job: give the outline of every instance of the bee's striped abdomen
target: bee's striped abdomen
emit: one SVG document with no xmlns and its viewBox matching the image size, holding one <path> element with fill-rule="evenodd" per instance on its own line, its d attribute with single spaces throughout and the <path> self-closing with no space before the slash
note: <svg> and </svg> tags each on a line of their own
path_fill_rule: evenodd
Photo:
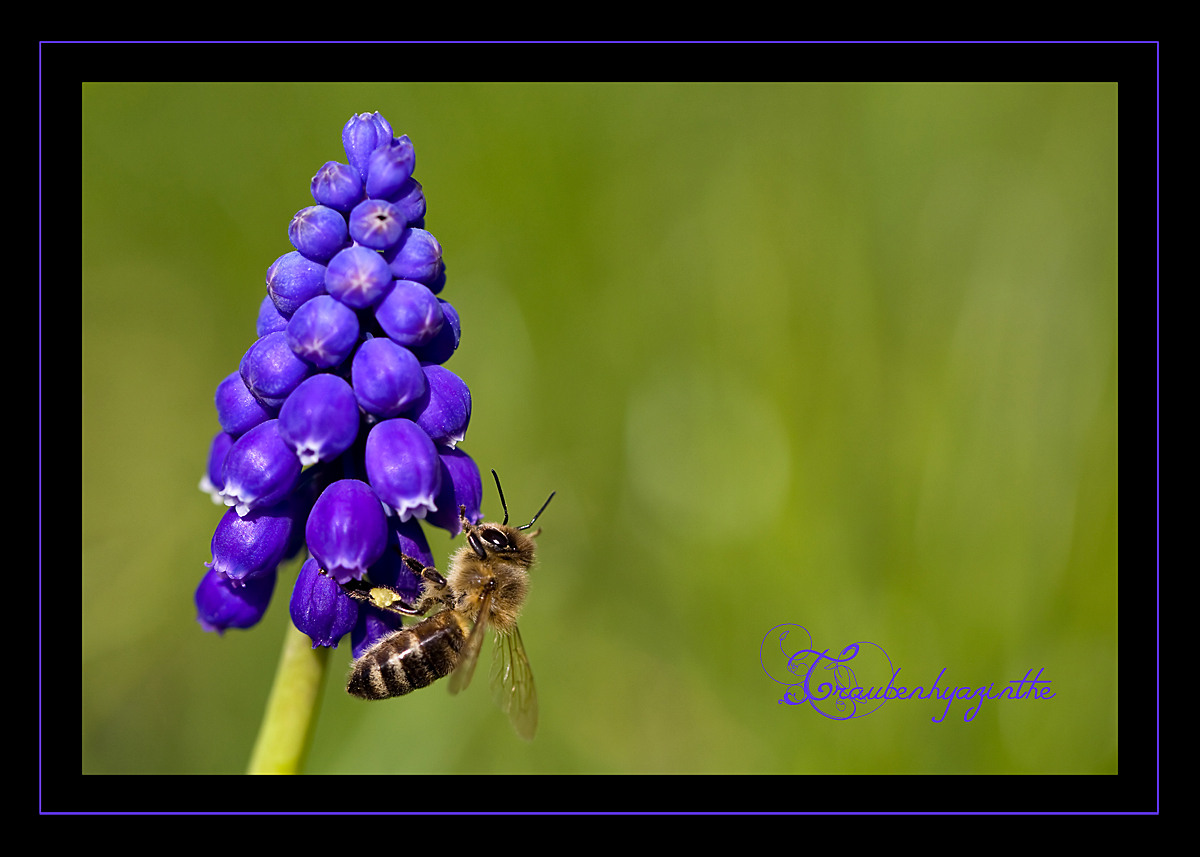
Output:
<svg viewBox="0 0 1200 857">
<path fill-rule="evenodd" d="M 398 631 L 382 639 L 370 648 L 354 663 L 347 687 L 347 692 L 362 699 L 384 699 L 402 695 L 427 686 L 452 672 L 469 633 L 469 627 L 456 611 L 445 610 L 409 628 Z"/>
</svg>

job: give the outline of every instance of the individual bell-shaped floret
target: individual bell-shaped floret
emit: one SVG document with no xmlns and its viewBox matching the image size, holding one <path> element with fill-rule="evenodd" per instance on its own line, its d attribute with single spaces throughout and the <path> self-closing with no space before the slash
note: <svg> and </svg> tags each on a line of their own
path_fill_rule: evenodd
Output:
<svg viewBox="0 0 1200 857">
<path fill-rule="evenodd" d="M 215 631 L 221 634 L 228 628 L 249 628 L 258 623 L 265 613 L 272 595 L 277 575 L 274 570 L 263 576 L 242 582 L 232 581 L 211 568 L 203 577 L 195 593 L 195 602 L 197 609 L 197 620 L 205 631 Z"/>
<path fill-rule="evenodd" d="M 312 639 L 314 649 L 320 646 L 336 648 L 340 639 L 352 630 L 358 618 L 359 606 L 330 576 L 321 573 L 318 560 L 310 558 L 303 565 L 299 573 L 290 602 L 290 614 L 295 627 Z"/>
<path fill-rule="evenodd" d="M 288 502 L 284 501 L 268 508 L 256 509 L 241 517 L 233 509 L 229 509 L 218 524 L 211 541 L 212 561 L 205 564 L 233 580 L 251 579 L 272 572 L 282 559 L 289 544 L 293 525 L 292 510 Z"/>
<path fill-rule="evenodd" d="M 392 127 L 382 115 L 377 112 L 353 115 L 343 128 L 342 137 L 344 148 L 350 163 L 359 173 L 364 182 L 367 177 L 370 156 L 377 148 L 390 140 L 393 135 Z"/>
<path fill-rule="evenodd" d="M 426 376 L 416 358 L 411 352 L 387 338 L 378 337 L 367 340 L 360 346 L 352 361 L 352 379 L 355 395 L 363 410 L 385 419 L 396 416 L 419 400 L 426 389 Z"/>
<path fill-rule="evenodd" d="M 295 451 L 302 466 L 307 466 L 320 461 L 331 461 L 350 448 L 357 437 L 360 415 L 354 392 L 346 381 L 334 374 L 320 374 L 309 378 L 297 387 L 282 407 L 278 419 L 280 435 Z"/>
<path fill-rule="evenodd" d="M 305 361 L 319 368 L 327 369 L 336 367 L 351 354 L 359 336 L 359 323 L 357 315 L 351 308 L 329 295 L 321 295 L 311 300 L 298 309 L 287 324 L 286 333 L 287 341 L 293 352 Z"/>
<path fill-rule="evenodd" d="M 444 318 L 438 300 L 426 286 L 410 280 L 395 280 L 392 288 L 375 309 L 375 316 L 381 327 L 393 341 L 410 349 L 425 345 L 430 342 L 443 326 Z"/>
<path fill-rule="evenodd" d="M 441 486 L 440 460 L 432 440 L 415 424 L 407 419 L 397 418 L 380 422 L 373 427 L 367 437 L 365 452 L 365 465 L 369 481 L 382 501 L 393 508 L 403 522 L 412 517 L 423 518 L 429 512 L 436 510 L 436 498 Z"/>
<path fill-rule="evenodd" d="M 444 322 L 436 335 L 428 344 L 412 349 L 415 355 L 422 364 L 444 364 L 454 353 L 459 345 L 461 337 L 461 329 L 459 315 L 450 303 L 438 297 L 439 304 L 443 314 Z"/>
<path fill-rule="evenodd" d="M 215 395 L 215 404 L 219 423 L 223 430 L 236 438 L 258 425 L 276 416 L 278 408 L 266 406 L 256 398 L 247 387 L 238 370 L 229 375 L 218 385 Z"/>
<path fill-rule="evenodd" d="M 384 256 L 395 278 L 411 280 L 428 285 L 436 281 L 442 270 L 442 248 L 434 236 L 423 229 L 409 228 L 404 230 L 397 242 L 386 250 Z"/>
<path fill-rule="evenodd" d="M 344 216 L 334 209 L 321 205 L 307 207 L 297 212 L 289 224 L 288 233 L 289 239 L 296 250 L 307 258 L 324 263 L 349 243 L 347 225 Z"/>
<path fill-rule="evenodd" d="M 254 509 L 269 507 L 284 499 L 295 485 L 301 471 L 301 465 L 295 452 L 279 435 L 278 420 L 270 420 L 250 430 L 233 444 L 225 458 L 223 469 L 224 488 L 222 492 L 225 504 L 235 508 L 239 516 L 244 516 Z"/>
<path fill-rule="evenodd" d="M 390 286 L 392 276 L 387 264 L 379 254 L 367 247 L 353 246 L 341 251 L 332 259 L 325 277 L 325 286 L 331 296 L 354 309 L 365 309 L 371 307 L 382 298 Z"/>
<path fill-rule="evenodd" d="M 437 447 L 441 465 L 441 489 L 435 501 L 437 510 L 428 514 L 425 519 L 428 523 L 448 531 L 451 537 L 457 536 L 461 531 L 460 507 L 465 506 L 465 513 L 469 523 L 476 524 L 484 518 L 480 508 L 482 500 L 482 483 L 478 467 L 468 454 L 460 449 Z"/>
<path fill-rule="evenodd" d="M 349 233 L 352 239 L 362 246 L 381 251 L 396 246 L 404 234 L 406 225 L 403 212 L 396 206 L 384 199 L 368 199 L 355 207 L 350 214 L 348 223 Z"/>
<path fill-rule="evenodd" d="M 252 394 L 268 408 L 279 408 L 293 390 L 313 371 L 311 365 L 297 356 L 288 343 L 287 332 L 278 331 L 258 339 L 248 350 L 240 362 L 239 369 L 243 381 Z"/>
<path fill-rule="evenodd" d="M 356 479 L 343 479 L 332 484 L 321 494 L 310 512 L 305 531 L 310 552 L 324 570 L 339 583 L 344 584 L 353 579 L 361 579 L 371 565 L 377 561 L 387 546 L 387 522 L 380 499 L 372 487 Z"/>
<path fill-rule="evenodd" d="M 367 196 L 374 199 L 390 197 L 398 191 L 413 173 L 415 166 L 415 150 L 407 134 L 384 142 L 373 151 L 368 160 L 368 171 L 366 181 Z"/>
<path fill-rule="evenodd" d="M 422 367 L 427 381 L 426 393 L 418 398 L 406 414 L 436 443 L 453 448 L 456 444 L 464 439 L 471 417 L 471 397 L 469 388 L 457 375 L 440 365 L 427 365 Z"/>
<path fill-rule="evenodd" d="M 362 179 L 357 170 L 348 165 L 333 161 L 328 161 L 311 180 L 311 191 L 315 200 L 320 204 L 344 213 L 348 212 L 364 198 L 364 188 Z"/>
<path fill-rule="evenodd" d="M 293 251 L 278 258 L 268 269 L 266 280 L 269 295 L 282 315 L 289 318 L 299 307 L 312 298 L 325 293 L 326 266 L 307 258 L 298 251 Z"/>
</svg>

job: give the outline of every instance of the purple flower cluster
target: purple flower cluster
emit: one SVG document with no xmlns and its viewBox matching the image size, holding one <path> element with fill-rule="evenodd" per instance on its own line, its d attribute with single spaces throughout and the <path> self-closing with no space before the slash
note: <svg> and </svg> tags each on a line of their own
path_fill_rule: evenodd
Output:
<svg viewBox="0 0 1200 857">
<path fill-rule="evenodd" d="M 287 230 L 293 249 L 269 265 L 256 338 L 235 370 L 217 385 L 215 400 L 220 430 L 213 439 L 202 489 L 229 508 L 212 535 L 212 559 L 195 595 L 199 622 L 206 631 L 251 627 L 263 617 L 274 587 L 277 565 L 306 547 L 311 557 L 302 567 L 291 600 L 292 621 L 318 645 L 333 646 L 350 631 L 356 654 L 396 626 L 396 614 L 372 609 L 346 595 L 342 585 L 365 578 L 415 599 L 421 587 L 401 555 L 435 565 L 418 518 L 458 535 L 460 504 L 471 522 L 479 522 L 482 487 L 477 465 L 456 444 L 464 438 L 471 414 L 470 390 L 445 364 L 459 345 L 461 323 L 453 306 L 438 296 L 446 282 L 441 246 L 424 227 L 425 201 L 421 185 L 412 177 L 416 154 L 407 135 L 394 138 L 390 124 L 378 113 L 351 116 L 341 135 L 349 164 L 329 161 L 311 179 L 314 204 L 297 212 Z"/>
</svg>

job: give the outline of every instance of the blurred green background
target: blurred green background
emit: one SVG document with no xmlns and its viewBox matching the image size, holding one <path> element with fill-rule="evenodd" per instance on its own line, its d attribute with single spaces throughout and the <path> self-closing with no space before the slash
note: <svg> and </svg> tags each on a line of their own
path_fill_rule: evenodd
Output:
<svg viewBox="0 0 1200 857">
<path fill-rule="evenodd" d="M 459 698 L 436 686 L 403 699 L 366 704 L 344 694 L 350 644 L 335 651 L 308 769 L 319 772 L 1116 772 L 1116 85 L 100 85 L 83 90 L 83 771 L 88 772 L 241 772 L 247 763 L 282 643 L 295 567 L 284 568 L 269 614 L 254 630 L 204 634 L 191 603 L 221 510 L 197 489 L 216 422 L 212 392 L 251 344 L 267 266 L 285 251 L 291 214 L 310 203 L 309 179 L 326 160 L 345 160 L 339 133 L 352 112 L 378 110 L 414 142 L 432 230 L 445 248 L 448 298 L 462 314 L 463 344 L 448 365 L 471 385 L 475 407 L 464 450 L 501 474 L 513 517 L 527 519 L 554 488 L 521 629 L 538 684 L 542 726 L 532 746 L 518 740 L 480 682 Z M 886 649 L 904 684 L 978 686 L 1044 670 L 1053 700 L 986 703 L 972 723 L 932 702 L 891 703 L 869 717 L 839 723 L 787 704 L 759 661 L 763 636 L 781 622 L 806 626 L 820 650 L 869 639 Z M 453 543 L 429 531 L 441 566 Z M 500 505 L 486 482 L 484 512 L 497 517 Z"/>
</svg>

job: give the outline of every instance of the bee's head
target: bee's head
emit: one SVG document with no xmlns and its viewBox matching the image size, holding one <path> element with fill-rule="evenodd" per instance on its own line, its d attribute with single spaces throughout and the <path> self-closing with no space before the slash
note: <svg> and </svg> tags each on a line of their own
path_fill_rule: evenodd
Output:
<svg viewBox="0 0 1200 857">
<path fill-rule="evenodd" d="M 533 546 L 532 539 L 520 532 L 531 528 L 553 498 L 556 492 L 552 493 L 528 524 L 514 528 L 508 526 L 509 515 L 498 475 L 494 469 L 492 471 L 505 515 L 501 525 L 486 523 L 467 528 L 467 541 L 480 560 L 486 560 L 491 553 L 508 554 L 519 554 L 528 553 L 532 558 Z M 460 510 L 465 523 L 465 506 Z"/>
<path fill-rule="evenodd" d="M 509 553 L 518 550 L 513 538 L 516 534 L 512 529 L 506 526 L 497 526 L 493 524 L 484 523 L 471 529 L 468 533 L 467 540 L 473 550 L 480 559 L 486 559 L 492 553 Z"/>
<path fill-rule="evenodd" d="M 479 560 L 485 561 L 491 558 L 510 558 L 527 569 L 532 562 L 535 549 L 533 538 L 538 532 L 528 535 L 523 532 L 533 526 L 554 496 L 554 491 L 528 524 L 518 527 L 510 527 L 508 523 L 509 515 L 498 475 L 493 471 L 504 513 L 504 521 L 499 524 L 488 522 L 472 525 L 466 520 L 465 507 L 460 508 L 468 544 Z"/>
</svg>

